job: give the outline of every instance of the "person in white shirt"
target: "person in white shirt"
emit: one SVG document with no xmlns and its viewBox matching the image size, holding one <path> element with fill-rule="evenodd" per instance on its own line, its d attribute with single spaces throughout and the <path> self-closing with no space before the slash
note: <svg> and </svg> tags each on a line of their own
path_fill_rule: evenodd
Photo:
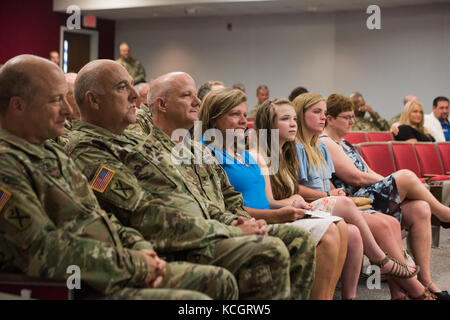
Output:
<svg viewBox="0 0 450 320">
<path fill-rule="evenodd" d="M 450 128 L 448 116 L 449 116 L 449 99 L 440 95 L 433 100 L 433 109 L 432 113 L 425 115 L 424 120 L 424 126 L 436 140 L 436 142 L 450 141 L 450 133 L 449 128 Z"/>
</svg>

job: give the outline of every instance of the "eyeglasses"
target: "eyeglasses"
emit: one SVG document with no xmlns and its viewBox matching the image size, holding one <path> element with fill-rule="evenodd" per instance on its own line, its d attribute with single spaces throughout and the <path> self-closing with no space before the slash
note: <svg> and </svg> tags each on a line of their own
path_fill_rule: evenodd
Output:
<svg viewBox="0 0 450 320">
<path fill-rule="evenodd" d="M 355 116 L 338 116 L 336 117 L 342 118 L 348 121 L 352 120 L 355 121 Z"/>
</svg>

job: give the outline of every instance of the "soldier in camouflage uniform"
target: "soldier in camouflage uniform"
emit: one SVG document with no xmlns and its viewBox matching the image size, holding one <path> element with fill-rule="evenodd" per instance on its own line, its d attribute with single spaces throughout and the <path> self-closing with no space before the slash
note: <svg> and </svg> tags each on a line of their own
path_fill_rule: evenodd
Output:
<svg viewBox="0 0 450 320">
<path fill-rule="evenodd" d="M 204 156 L 208 164 L 190 165 L 178 164 L 172 160 L 171 151 L 176 146 L 164 132 L 147 122 L 147 126 L 156 134 L 142 138 L 130 132 L 112 132 L 122 120 L 117 114 L 122 114 L 124 119 L 133 122 L 126 109 L 130 102 L 124 101 L 124 109 L 116 114 L 110 111 L 117 108 L 106 104 L 102 112 L 84 105 L 81 109 L 83 115 L 90 123 L 82 122 L 74 125 L 74 133 L 66 150 L 92 182 L 101 170 L 115 171 L 113 180 L 104 192 L 95 192 L 102 206 L 114 211 L 123 222 L 140 230 L 146 238 L 150 237 L 159 252 L 169 259 L 183 259 L 203 263 L 212 263 L 225 267 L 237 275 L 240 289 L 240 298 L 289 298 L 289 279 L 288 270 L 289 260 L 284 260 L 285 247 L 276 238 L 256 236 L 241 237 L 246 234 L 265 234 L 265 222 L 252 219 L 242 207 L 242 195 L 234 190 L 216 159 L 207 150 Z M 276 236 L 282 235 L 292 254 L 291 267 L 292 298 L 307 298 L 312 284 L 314 271 L 314 246 L 308 234 L 296 228 L 285 228 L 281 226 L 270 232 Z M 174 93 L 192 102 L 197 110 L 199 101 L 195 96 L 195 83 L 191 82 L 187 88 L 175 85 L 171 88 L 186 89 L 189 93 Z M 111 120 L 107 131 L 103 115 L 109 113 Z M 189 149 L 183 149 L 184 156 L 193 157 Z M 203 146 L 196 144 L 197 152 L 203 153 Z M 259 265 L 253 261 L 262 259 L 261 255 L 266 256 Z M 101 79 L 96 78 L 94 83 L 102 83 Z M 110 66 L 105 70 L 114 70 L 114 66 Z M 243 263 L 248 267 L 243 269 Z"/>
<path fill-rule="evenodd" d="M 375 112 L 371 106 L 366 105 L 365 101 L 363 97 L 360 93 L 356 92 L 349 97 L 352 99 L 354 106 L 355 122 L 352 128 L 353 131 L 362 131 L 366 132 L 375 131 L 388 131 L 390 128 L 388 121 L 382 118 L 379 114 Z M 366 110 L 369 113 L 366 116 Z"/>
<path fill-rule="evenodd" d="M 72 265 L 79 266 L 81 273 L 82 289 L 74 291 L 78 298 L 137 299 L 209 299 L 208 295 L 213 298 L 222 299 L 236 298 L 238 294 L 236 281 L 231 273 L 222 268 L 179 262 L 167 263 L 157 255 L 152 244 L 144 239 L 138 231 L 120 224 L 116 217 L 102 210 L 85 177 L 63 151 L 48 140 L 62 134 L 65 121 L 72 111 L 65 99 L 67 88 L 62 71 L 48 60 L 29 55 L 23 55 L 10 60 L 0 70 L 0 123 L 2 128 L 0 132 L 0 272 L 21 272 L 31 276 L 64 281 L 68 277 L 67 268 Z M 98 181 L 98 188 L 107 180 Z"/>
<path fill-rule="evenodd" d="M 126 43 L 122 43 L 119 48 L 121 57 L 115 61 L 119 63 L 125 68 L 132 77 L 135 85 L 145 81 L 145 69 L 140 61 L 131 57 L 131 51 L 129 45 Z"/>
</svg>

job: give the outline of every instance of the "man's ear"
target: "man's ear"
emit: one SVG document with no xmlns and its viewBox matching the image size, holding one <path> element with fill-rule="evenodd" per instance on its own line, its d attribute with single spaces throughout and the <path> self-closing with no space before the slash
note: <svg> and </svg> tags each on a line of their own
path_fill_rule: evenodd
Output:
<svg viewBox="0 0 450 320">
<path fill-rule="evenodd" d="M 21 97 L 17 96 L 12 96 L 14 97 L 11 97 L 9 102 L 8 109 L 10 112 L 14 112 L 14 113 L 18 112 L 22 112 L 25 111 L 26 104 L 25 100 Z"/>
<path fill-rule="evenodd" d="M 85 98 L 87 106 L 90 108 L 97 110 L 100 108 L 99 105 L 99 98 L 97 94 L 93 91 L 89 90 L 85 92 Z"/>
<path fill-rule="evenodd" d="M 155 107 L 156 107 L 158 111 L 166 113 L 165 112 L 167 111 L 167 107 L 163 97 L 157 97 L 155 103 Z"/>
</svg>

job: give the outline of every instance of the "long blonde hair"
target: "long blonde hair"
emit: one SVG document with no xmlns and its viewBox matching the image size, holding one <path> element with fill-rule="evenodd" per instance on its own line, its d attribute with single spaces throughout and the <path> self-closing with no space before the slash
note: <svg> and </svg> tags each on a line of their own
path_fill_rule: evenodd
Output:
<svg viewBox="0 0 450 320">
<path fill-rule="evenodd" d="M 399 120 L 400 124 L 410 126 L 414 128 L 420 132 L 424 134 L 429 134 L 428 130 L 424 127 L 424 116 L 423 107 L 419 101 L 415 100 L 410 100 L 412 101 L 407 102 L 404 107 Z M 410 115 L 414 106 L 416 106 L 416 105 L 420 106 L 421 110 L 422 116 L 421 122 L 418 124 L 413 124 L 410 119 Z"/>
<path fill-rule="evenodd" d="M 297 97 L 292 103 L 296 111 L 297 115 L 297 121 L 298 127 L 297 134 L 297 138 L 304 146 L 309 164 L 310 171 L 313 166 L 318 170 L 324 167 L 320 164 L 324 164 L 327 168 L 328 166 L 322 154 L 318 148 L 318 136 L 314 135 L 311 140 L 312 141 L 307 141 L 306 127 L 305 120 L 305 113 L 308 109 L 312 107 L 318 103 L 325 100 L 321 95 L 312 93 L 306 93 Z"/>
<path fill-rule="evenodd" d="M 278 171 L 270 176 L 271 187 L 274 199 L 279 200 L 287 198 L 298 192 L 298 160 L 295 142 L 286 142 L 283 146 L 280 154 Z M 256 135 L 259 139 L 260 135 L 259 132 L 263 129 L 267 129 L 266 142 L 267 150 L 265 156 L 270 159 L 272 152 L 279 152 L 279 150 L 271 150 L 271 129 L 277 129 L 276 124 L 277 117 L 276 108 L 282 105 L 292 105 L 288 99 L 275 99 L 273 100 L 267 100 L 259 107 L 255 117 L 255 123 Z M 295 187 L 292 190 L 291 186 Z"/>
</svg>

